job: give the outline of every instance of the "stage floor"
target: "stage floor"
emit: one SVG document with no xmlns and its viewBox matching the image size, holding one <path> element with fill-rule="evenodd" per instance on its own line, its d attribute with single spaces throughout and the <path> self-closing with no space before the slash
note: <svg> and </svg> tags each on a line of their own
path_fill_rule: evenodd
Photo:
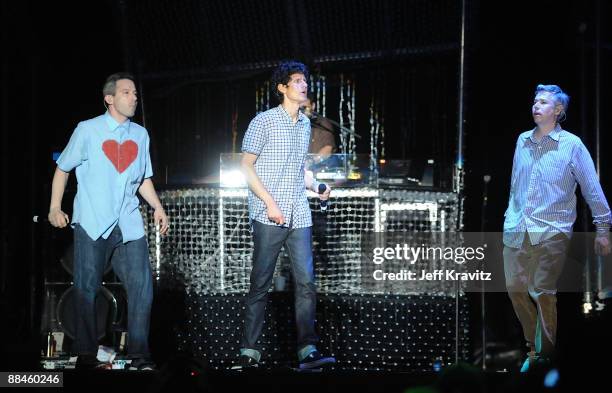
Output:
<svg viewBox="0 0 612 393">
<path fill-rule="evenodd" d="M 516 391 L 515 381 L 519 376 L 513 373 L 469 373 L 464 369 L 454 375 L 441 373 L 400 373 L 386 372 L 342 371 L 300 372 L 288 369 L 240 371 L 201 370 L 193 364 L 179 363 L 152 371 L 98 370 L 63 370 L 64 387 L 56 390 L 64 392 L 141 392 L 241 392 L 292 393 L 307 392 L 311 393 L 338 392 L 402 393 L 426 387 L 434 387 L 441 383 L 446 387 L 453 386 L 455 391 L 480 392 Z"/>
</svg>

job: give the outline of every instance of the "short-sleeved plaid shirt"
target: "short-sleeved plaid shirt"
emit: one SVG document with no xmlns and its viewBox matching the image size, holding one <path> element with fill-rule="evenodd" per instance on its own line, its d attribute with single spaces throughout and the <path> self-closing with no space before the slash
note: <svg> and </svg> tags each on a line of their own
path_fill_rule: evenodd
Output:
<svg viewBox="0 0 612 393">
<path fill-rule="evenodd" d="M 312 226 L 312 217 L 306 194 L 304 179 L 304 162 L 308 150 L 310 135 L 310 121 L 304 114 L 298 113 L 298 121 L 294 124 L 289 114 L 279 104 L 279 106 L 258 114 L 251 122 L 244 136 L 242 147 L 242 152 L 258 155 L 254 166 L 257 174 L 266 189 L 270 193 L 282 212 L 286 222 L 283 226 L 288 226 L 294 228 L 300 228 Z M 272 221 L 268 219 L 266 204 L 249 189 L 248 199 L 250 219 L 269 225 L 278 225 Z"/>
</svg>

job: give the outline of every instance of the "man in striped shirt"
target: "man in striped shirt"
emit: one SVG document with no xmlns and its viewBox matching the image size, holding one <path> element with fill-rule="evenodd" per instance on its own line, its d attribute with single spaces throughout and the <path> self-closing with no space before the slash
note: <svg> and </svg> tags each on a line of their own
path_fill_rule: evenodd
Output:
<svg viewBox="0 0 612 393">
<path fill-rule="evenodd" d="M 557 326 L 556 296 L 557 282 L 562 270 L 571 233 L 576 217 L 576 188 L 579 184 L 581 191 L 590 208 L 597 230 L 595 241 L 595 252 L 600 255 L 610 254 L 609 232 L 611 220 L 610 209 L 602 190 L 591 156 L 579 137 L 561 128 L 559 123 L 565 119 L 569 98 L 557 85 L 537 85 L 532 113 L 536 127 L 532 130 L 524 132 L 518 137 L 513 163 L 509 203 L 504 222 L 504 267 L 507 290 L 531 351 L 521 370 L 525 372 L 536 362 L 548 361 L 553 353 Z"/>
</svg>

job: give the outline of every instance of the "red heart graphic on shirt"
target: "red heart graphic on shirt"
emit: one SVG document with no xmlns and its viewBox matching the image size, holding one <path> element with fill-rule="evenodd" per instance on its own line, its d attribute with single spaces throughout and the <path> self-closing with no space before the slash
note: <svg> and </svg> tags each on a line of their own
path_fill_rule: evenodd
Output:
<svg viewBox="0 0 612 393">
<path fill-rule="evenodd" d="M 138 146 L 133 140 L 128 140 L 120 144 L 114 140 L 107 140 L 102 144 L 102 149 L 107 157 L 115 167 L 119 173 L 123 173 L 137 157 L 138 153 Z"/>
</svg>

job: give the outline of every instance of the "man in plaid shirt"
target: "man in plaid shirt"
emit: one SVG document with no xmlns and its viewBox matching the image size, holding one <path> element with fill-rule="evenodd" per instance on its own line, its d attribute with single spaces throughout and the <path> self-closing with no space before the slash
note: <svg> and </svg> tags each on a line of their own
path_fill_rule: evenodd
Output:
<svg viewBox="0 0 612 393">
<path fill-rule="evenodd" d="M 251 122 L 244 137 L 242 165 L 249 187 L 249 214 L 253 229 L 254 249 L 249 293 L 246 298 L 245 325 L 242 339 L 239 362 L 232 368 L 239 369 L 257 367 L 262 354 L 256 344 L 263 328 L 265 307 L 278 256 L 284 244 L 290 258 L 295 287 L 295 307 L 299 368 L 304 369 L 318 368 L 335 362 L 334 358 L 322 356 L 315 347 L 319 339 L 315 331 L 316 288 L 315 284 L 312 251 L 312 218 L 306 194 L 306 187 L 317 193 L 320 185 L 314 179 L 305 176 L 304 162 L 308 149 L 311 129 L 309 119 L 298 110 L 307 97 L 308 85 L 308 71 L 303 64 L 289 60 L 279 65 L 272 75 L 271 86 L 281 104 L 256 116 Z M 321 200 L 327 200 L 331 189 L 324 184 L 324 192 L 320 194 Z"/>
</svg>

